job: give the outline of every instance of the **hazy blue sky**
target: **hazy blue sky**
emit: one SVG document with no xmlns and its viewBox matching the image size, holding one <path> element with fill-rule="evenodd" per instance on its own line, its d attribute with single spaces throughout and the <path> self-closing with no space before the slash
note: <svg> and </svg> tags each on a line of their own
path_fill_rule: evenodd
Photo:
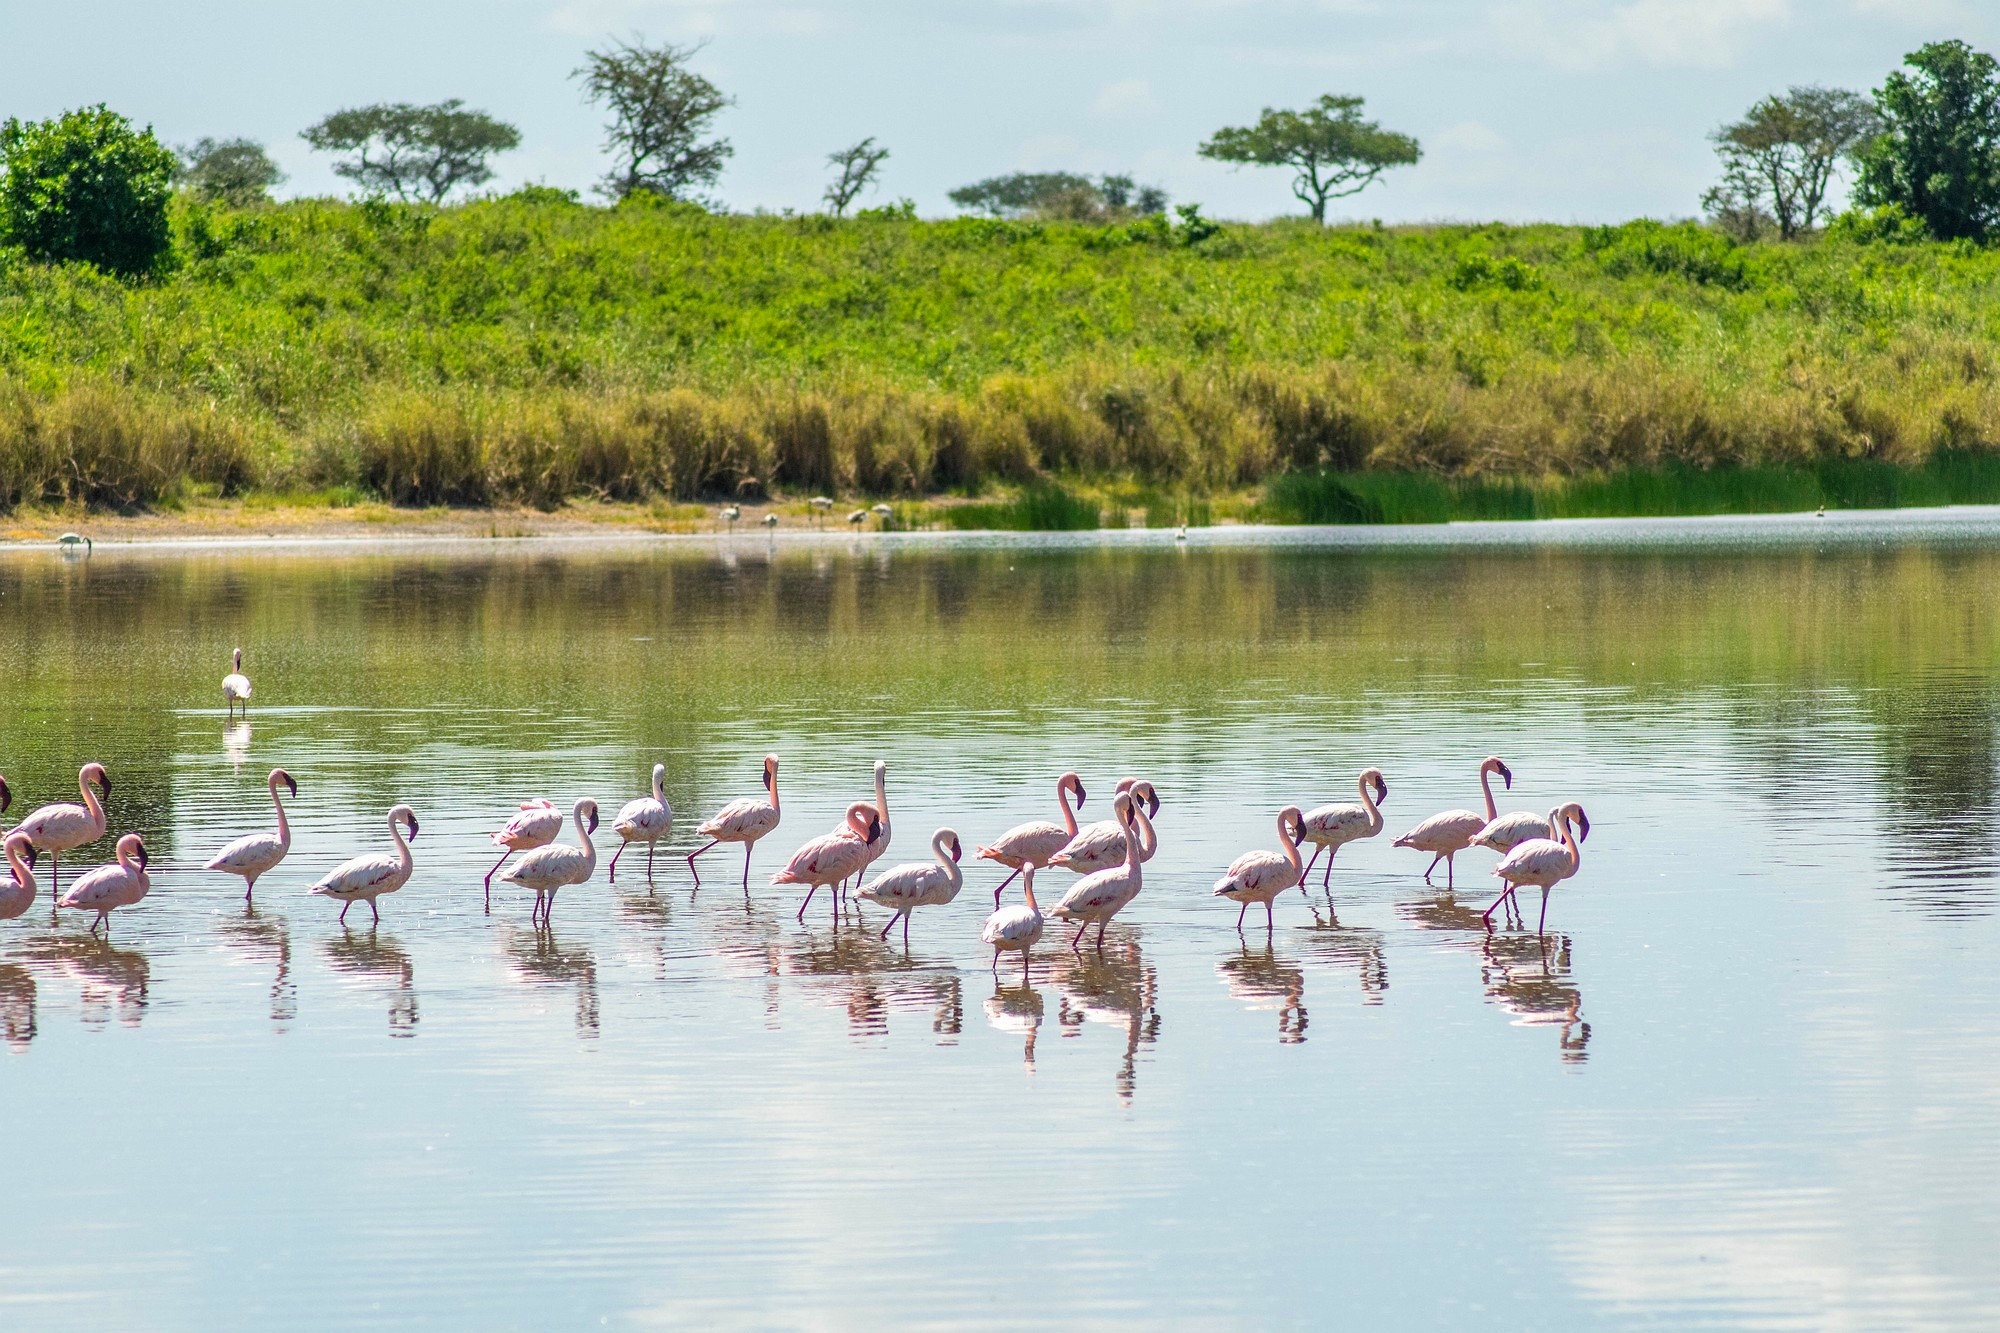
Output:
<svg viewBox="0 0 2000 1333">
<path fill-rule="evenodd" d="M 1916 44 L 1951 35 L 2000 49 L 2000 5 L 1988 0 L 983 0 L 867 0 L 839 5 L 797 0 L 230 0 L 193 4 L 143 0 L 6 1 L 0 8 L 0 46 L 8 72 L 0 113 L 36 117 L 102 99 L 178 143 L 206 134 L 262 138 L 290 174 L 285 193 L 327 193 L 343 186 L 296 135 L 326 111 L 364 101 L 460 98 L 520 125 L 525 147 L 501 159 L 501 180 L 587 187 L 601 171 L 600 120 L 567 78 L 587 46 L 611 34 L 710 40 L 699 67 L 739 100 L 721 126 L 737 147 L 719 193 L 733 208 L 815 206 L 828 151 L 871 133 L 892 148 L 881 198 L 908 195 L 927 213 L 949 211 L 948 188 L 1012 168 L 1128 172 L 1225 216 L 1258 217 L 1295 210 L 1281 173 L 1209 165 L 1192 151 L 1209 130 L 1330 91 L 1365 95 L 1371 114 L 1422 139 L 1425 161 L 1351 201 L 1344 213 L 1390 219 L 1606 220 L 1691 213 L 1714 171 L 1705 133 L 1765 92 L 1808 81 L 1869 89 Z"/>
</svg>

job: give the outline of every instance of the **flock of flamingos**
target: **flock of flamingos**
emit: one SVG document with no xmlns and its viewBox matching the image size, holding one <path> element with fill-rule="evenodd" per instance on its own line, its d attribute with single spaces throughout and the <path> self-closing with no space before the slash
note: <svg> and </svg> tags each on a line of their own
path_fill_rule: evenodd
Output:
<svg viewBox="0 0 2000 1333">
<path fill-rule="evenodd" d="M 1020 953 L 1024 969 L 1050 918 L 1076 925 L 1069 946 L 1077 951 L 1093 923 L 1100 950 L 1108 923 L 1142 891 L 1144 866 L 1156 852 L 1159 797 L 1150 781 L 1128 778 L 1117 783 L 1110 820 L 1078 825 L 1087 792 L 1076 772 L 1065 772 L 1055 783 L 1061 821 L 1033 821 L 1010 828 L 974 854 L 1008 867 L 980 936 L 994 954 Z M 874 763 L 874 800 L 851 803 L 840 826 L 801 845 L 770 883 L 806 886 L 800 921 L 819 890 L 829 888 L 836 926 L 850 881 L 854 898 L 891 911 L 882 938 L 900 922 L 906 943 L 914 910 L 954 902 L 964 884 L 960 836 L 948 826 L 932 834 L 932 859 L 895 866 L 866 878 L 891 841 L 886 763 Z M 142 902 L 152 888 L 145 842 L 136 831 L 118 838 L 114 863 L 77 876 L 65 891 L 58 882 L 61 856 L 104 837 L 111 780 L 102 764 L 92 762 L 79 771 L 81 802 L 42 805 L 3 836 L 10 876 L 0 887 L 0 920 L 22 916 L 38 898 L 35 866 L 42 852 L 51 856 L 51 891 L 57 907 L 96 914 L 89 931 L 109 933 L 110 912 Z M 1443 861 L 1451 886 L 1455 855 L 1477 845 L 1503 854 L 1493 873 L 1504 885 L 1484 919 L 1505 905 L 1517 910 L 1516 890 L 1531 884 L 1542 889 L 1541 932 L 1552 887 L 1577 873 L 1590 824 L 1581 806 L 1571 801 L 1546 813 L 1498 813 L 1489 782 L 1496 773 L 1511 790 L 1513 773 L 1499 757 L 1487 757 L 1478 768 L 1484 810 L 1460 809 L 1436 813 L 1393 842 L 1432 855 L 1426 881 Z M 1380 834 L 1388 787 L 1380 769 L 1368 768 L 1358 776 L 1359 802 L 1283 808 L 1275 820 L 1280 850 L 1257 849 L 1237 857 L 1215 883 L 1213 895 L 1239 903 L 1238 930 L 1251 904 L 1262 904 L 1271 930 L 1275 899 L 1304 882 L 1324 853 L 1323 887 L 1341 846 Z M 500 879 L 535 893 L 530 918 L 546 924 L 559 889 L 586 883 L 597 869 L 598 804 L 584 797 L 571 809 L 577 843 L 560 843 L 564 811 L 544 798 L 526 802 L 491 839 L 503 852 L 484 879 L 489 909 L 493 879 L 511 857 L 519 857 Z M 396 804 L 386 816 L 394 851 L 361 855 L 338 865 L 309 890 L 342 903 L 340 919 L 360 900 L 379 921 L 379 900 L 411 879 L 418 820 L 410 805 Z M 698 887 L 697 859 L 722 843 L 742 844 L 745 893 L 755 844 L 777 831 L 781 817 L 777 755 L 764 756 L 761 795 L 733 801 L 696 827 L 705 842 L 685 857 Z M 203 868 L 243 877 L 248 899 L 257 881 L 284 861 L 292 841 L 280 787 L 295 800 L 298 784 L 280 767 L 268 775 L 278 828 L 237 838 L 217 852 Z M 659 843 L 671 836 L 675 817 L 663 791 L 665 764 L 654 765 L 651 794 L 626 803 L 611 825 L 622 841 L 607 870 L 614 881 L 619 858 L 635 843 L 646 844 L 649 878 Z M 1083 876 L 1045 914 L 1034 891 L 1035 872 L 1054 868 Z M 252 690 L 238 648 L 222 687 L 228 708 L 247 707 Z M 1025 902 L 1002 906 L 1004 891 L 1019 877 Z M 11 791 L 0 777 L 0 813 L 11 804 Z"/>
</svg>

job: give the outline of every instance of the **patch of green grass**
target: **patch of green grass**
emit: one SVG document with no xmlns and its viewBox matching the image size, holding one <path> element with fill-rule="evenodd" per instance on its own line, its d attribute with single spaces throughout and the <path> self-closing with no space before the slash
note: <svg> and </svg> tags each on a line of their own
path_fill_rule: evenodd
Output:
<svg viewBox="0 0 2000 1333">
<path fill-rule="evenodd" d="M 1079 498 L 1058 485 L 1030 487 L 1012 500 L 955 505 L 942 510 L 941 515 L 946 525 L 955 530 L 1045 531 L 1089 530 L 1100 527 L 1101 517 L 1097 503 Z"/>
</svg>

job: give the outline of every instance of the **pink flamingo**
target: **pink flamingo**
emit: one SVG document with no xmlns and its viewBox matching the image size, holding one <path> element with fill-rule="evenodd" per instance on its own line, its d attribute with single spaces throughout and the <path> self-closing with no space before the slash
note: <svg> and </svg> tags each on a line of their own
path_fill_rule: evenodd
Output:
<svg viewBox="0 0 2000 1333">
<path fill-rule="evenodd" d="M 795 852 L 787 866 L 772 877 L 771 884 L 802 883 L 809 885 L 809 891 L 798 912 L 800 922 L 818 887 L 835 885 L 865 868 L 871 845 L 880 835 L 880 819 L 875 807 L 866 802 L 855 802 L 848 808 L 843 829 L 837 834 L 827 834 L 809 841 Z M 834 913 L 835 924 L 839 919 L 839 903 L 836 895 Z"/>
<path fill-rule="evenodd" d="M 344 924 L 345 914 L 355 900 L 366 900 L 371 904 L 372 923 L 379 923 L 379 896 L 400 890 L 410 879 L 414 868 L 411 851 L 402 831 L 407 824 L 409 840 L 414 840 L 419 830 L 418 821 L 410 805 L 399 803 L 388 811 L 387 824 L 396 848 L 394 852 L 365 854 L 342 863 L 314 884 L 308 892 L 344 902 L 338 919 Z"/>
<path fill-rule="evenodd" d="M 941 827 L 934 835 L 932 845 L 935 860 L 892 867 L 856 890 L 856 896 L 891 910 L 895 913 L 881 931 L 880 938 L 884 939 L 900 917 L 907 949 L 910 915 L 916 906 L 947 904 L 955 899 L 964 883 L 959 863 L 962 856 L 962 847 L 955 830 Z"/>
<path fill-rule="evenodd" d="M 1073 952 L 1078 951 L 1081 935 L 1093 920 L 1099 925 L 1097 947 L 1101 952 L 1108 922 L 1141 891 L 1142 883 L 1140 838 L 1134 824 L 1135 793 L 1128 791 L 1116 795 L 1113 802 L 1114 816 L 1125 833 L 1125 858 L 1122 864 L 1094 872 L 1074 885 L 1050 914 L 1055 918 L 1080 922 L 1072 943 Z"/>
<path fill-rule="evenodd" d="M 1049 866 L 1087 875 L 1103 869 L 1119 867 L 1127 858 L 1124 825 L 1115 820 L 1096 822 L 1083 828 L 1048 861 Z M 1161 803 L 1151 781 L 1127 778 L 1120 781 L 1114 795 L 1128 794 L 1135 808 L 1145 815 L 1157 815 Z M 1136 819 L 1139 840 L 1138 861 L 1149 861 L 1157 849 L 1157 841 L 1149 818 Z"/>
<path fill-rule="evenodd" d="M 1542 889 L 1542 907 L 1537 933 L 1541 934 L 1545 925 L 1548 894 L 1555 884 L 1576 874 L 1581 862 L 1579 841 L 1588 837 L 1590 824 L 1580 804 L 1571 801 L 1557 810 L 1555 823 L 1561 840 L 1531 839 L 1516 846 L 1491 872 L 1507 885 L 1501 895 L 1484 913 L 1483 918 L 1489 925 L 1492 912 L 1514 895 L 1522 884 L 1535 884 Z"/>
<path fill-rule="evenodd" d="M 1304 817 L 1297 806 L 1287 806 L 1277 817 L 1278 834 L 1283 848 L 1282 854 L 1262 849 L 1246 852 L 1231 863 L 1225 875 L 1216 881 L 1212 893 L 1240 903 L 1237 930 L 1241 931 L 1249 903 L 1261 901 L 1267 909 L 1267 932 L 1274 928 L 1272 905 L 1276 896 L 1303 881 L 1304 869 L 1298 844 L 1303 834 Z"/>
<path fill-rule="evenodd" d="M 867 860 L 855 874 L 857 879 L 887 850 L 891 837 L 891 826 L 886 797 L 886 761 L 876 760 L 873 766 L 875 793 L 874 807 L 879 819 L 880 837 L 872 846 Z M 844 822 L 830 831 L 833 836 L 851 836 Z M 844 888 L 844 884 L 836 889 Z"/>
<path fill-rule="evenodd" d="M 276 809 L 277 831 L 247 834 L 229 843 L 205 864 L 204 868 L 242 876 L 246 881 L 246 902 L 250 901 L 257 879 L 275 868 L 288 853 L 291 837 L 285 810 L 278 792 L 281 782 L 289 789 L 294 800 L 297 796 L 297 783 L 283 768 L 274 768 L 267 777 L 267 784 Z"/>
<path fill-rule="evenodd" d="M 989 845 L 976 848 L 975 857 L 994 860 L 1013 869 L 995 890 L 994 904 L 997 911 L 1005 888 L 1028 867 L 1042 868 L 1078 834 L 1076 811 L 1080 811 L 1085 799 L 1085 791 L 1078 775 L 1072 771 L 1061 775 L 1056 787 L 1063 823 L 1033 821 L 1012 827 Z M 1070 806 L 1068 793 L 1074 791 L 1076 802 L 1075 810 Z"/>
<path fill-rule="evenodd" d="M 562 829 L 565 817 L 562 811 L 545 797 L 521 803 L 519 810 L 500 831 L 488 835 L 492 842 L 504 848 L 502 855 L 485 876 L 486 905 L 490 911 L 491 884 L 494 876 L 510 856 L 517 852 L 541 848 L 552 842 Z"/>
<path fill-rule="evenodd" d="M 11 875 L 10 881 L 0 886 L 0 920 L 11 919 L 21 916 L 32 906 L 38 892 L 34 876 L 33 867 L 38 854 L 26 834 L 16 832 L 6 837 L 5 852 Z"/>
<path fill-rule="evenodd" d="M 1360 774 L 1357 783 L 1361 803 L 1335 803 L 1317 807 L 1304 815 L 1302 838 L 1313 843 L 1315 849 L 1300 878 L 1301 895 L 1306 897 L 1305 878 L 1324 850 L 1328 863 L 1323 871 L 1323 888 L 1330 888 L 1330 875 L 1334 857 L 1340 848 L 1349 842 L 1377 836 L 1385 825 L 1378 803 L 1386 799 L 1389 790 L 1379 768 L 1370 767 Z"/>
<path fill-rule="evenodd" d="M 742 842 L 745 847 L 743 887 L 747 895 L 747 877 L 754 845 L 778 826 L 781 815 L 777 785 L 778 756 L 768 753 L 764 758 L 762 778 L 769 799 L 746 798 L 731 802 L 696 828 L 699 834 L 709 837 L 710 841 L 688 855 L 687 860 L 697 889 L 700 883 L 694 860 L 720 842 Z"/>
<path fill-rule="evenodd" d="M 1030 862 L 1021 867 L 1024 878 L 1025 906 L 1013 906 L 999 909 L 990 915 L 982 931 L 982 941 L 994 949 L 992 969 L 997 976 L 998 959 L 1002 951 L 1019 951 L 1023 959 L 1023 983 L 1027 981 L 1032 947 L 1043 937 L 1045 921 L 1034 894 L 1033 882 L 1036 865 Z M 1033 1044 L 1032 1028 L 1029 1041 L 1030 1050 Z"/>
<path fill-rule="evenodd" d="M 1479 775 L 1485 809 L 1484 814 L 1462 809 L 1443 812 L 1428 818 L 1393 842 L 1393 846 L 1434 852 L 1434 856 L 1424 875 L 1427 883 L 1439 859 L 1447 864 L 1448 890 L 1453 886 L 1453 859 L 1457 851 L 1466 849 L 1485 826 L 1496 817 L 1496 807 L 1490 787 L 1490 774 L 1498 772 L 1511 790 L 1511 771 L 1501 758 L 1492 755 L 1480 764 Z"/>
<path fill-rule="evenodd" d="M 79 772 L 79 787 L 84 803 L 56 803 L 43 806 L 30 813 L 13 832 L 24 832 L 38 849 L 50 852 L 52 857 L 52 896 L 59 898 L 59 861 L 61 852 L 84 846 L 103 836 L 107 828 L 107 817 L 102 801 L 111 794 L 111 783 L 102 764 L 94 762 L 85 765 Z"/>
<path fill-rule="evenodd" d="M 75 910 L 94 911 L 97 915 L 90 929 L 92 936 L 102 927 L 108 939 L 109 914 L 112 910 L 137 904 L 149 893 L 148 856 L 142 837 L 136 833 L 127 833 L 116 844 L 117 864 L 98 868 L 78 877 L 60 900 L 59 907 Z"/>
</svg>

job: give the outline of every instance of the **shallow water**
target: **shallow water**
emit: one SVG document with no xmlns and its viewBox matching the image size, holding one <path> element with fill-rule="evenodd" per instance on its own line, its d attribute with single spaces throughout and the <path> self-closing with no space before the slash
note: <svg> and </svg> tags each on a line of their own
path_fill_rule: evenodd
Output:
<svg viewBox="0 0 2000 1333">
<path fill-rule="evenodd" d="M 2000 979 L 1992 966 L 2000 831 L 1993 676 L 2000 525 L 1974 514 L 1806 522 L 1457 528 L 1377 542 L 1337 533 L 768 543 L 761 536 L 601 547 L 498 543 L 385 551 L 12 553 L 0 561 L 0 662 L 13 682 L 0 747 L 19 813 L 69 793 L 86 758 L 113 772 L 112 825 L 148 835 L 158 888 L 101 946 L 42 906 L 0 927 L 0 1066 L 10 1224 L 0 1255 L 0 1326 L 28 1329 L 1074 1328 L 1964 1328 L 2000 1318 Z M 1160 854 L 1103 948 L 989 969 L 977 935 L 999 876 L 968 853 L 1016 821 L 1054 816 L 1053 777 L 1079 768 L 1101 819 L 1116 777 L 1143 773 L 1161 789 Z M 611 814 L 664 761 L 683 850 L 699 817 L 756 787 L 762 753 L 782 755 L 783 828 L 758 850 L 747 900 L 728 848 L 707 857 L 699 893 L 679 858 L 563 892 L 545 933 L 512 888 L 481 909 L 489 832 L 521 798 L 596 796 Z M 1475 765 L 1492 752 L 1518 774 L 1503 810 L 1581 799 L 1593 820 L 1581 875 L 1553 895 L 1547 931 L 1481 928 L 1493 855 L 1466 853 L 1448 895 L 1389 837 L 1439 809 L 1478 804 Z M 889 759 L 894 862 L 919 859 L 940 823 L 967 844 L 968 889 L 893 941 L 763 883 L 798 842 L 829 827 Z M 1274 843 L 1277 807 L 1349 798 L 1365 764 L 1388 773 L 1387 835 L 1342 851 L 1328 891 L 1281 898 L 1272 935 L 1206 891 L 1234 854 Z M 384 845 L 393 800 L 420 812 L 416 876 L 373 928 L 303 889 L 340 858 Z M 294 850 L 247 910 L 231 879 L 190 870 L 226 839 L 272 822 L 262 779 L 278 763 L 298 777 Z M 225 726 L 217 683 L 239 642 L 257 693 L 248 727 Z"/>
</svg>

